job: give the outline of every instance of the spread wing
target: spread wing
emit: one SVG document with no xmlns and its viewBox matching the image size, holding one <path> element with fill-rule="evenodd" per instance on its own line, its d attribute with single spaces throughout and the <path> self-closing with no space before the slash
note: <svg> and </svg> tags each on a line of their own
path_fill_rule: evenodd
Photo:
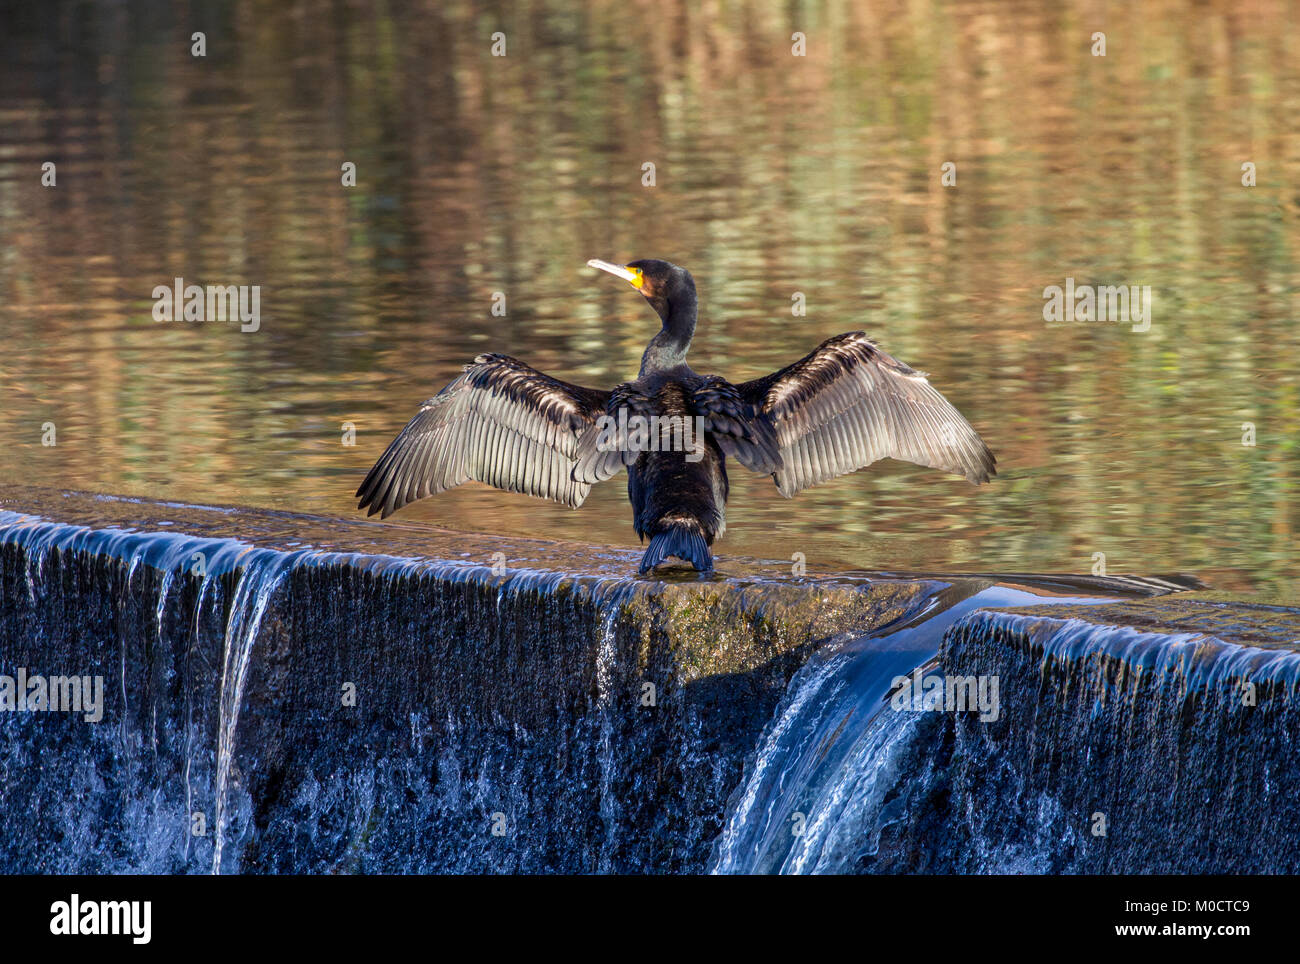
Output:
<svg viewBox="0 0 1300 964">
<path fill-rule="evenodd" d="M 986 444 L 959 412 L 919 373 L 877 348 L 861 331 L 832 337 L 804 358 L 778 372 L 737 386 L 740 395 L 770 420 L 777 434 L 782 464 L 773 474 L 779 491 L 788 497 L 807 487 L 867 466 L 884 457 L 894 458 L 961 475 L 978 484 L 994 476 L 996 460 Z"/>
<path fill-rule="evenodd" d="M 551 377 L 503 354 L 482 354 L 465 368 L 466 372 L 425 403 L 377 461 L 356 492 L 360 507 L 385 517 L 409 503 L 473 479 L 509 491 L 550 499 L 574 507 L 581 505 L 591 486 L 571 477 L 579 437 L 604 410 L 609 393 L 574 385 Z"/>
</svg>

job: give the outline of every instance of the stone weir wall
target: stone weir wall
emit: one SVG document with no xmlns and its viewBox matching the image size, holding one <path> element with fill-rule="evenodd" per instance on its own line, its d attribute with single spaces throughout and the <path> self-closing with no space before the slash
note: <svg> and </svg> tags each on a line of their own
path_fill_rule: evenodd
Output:
<svg viewBox="0 0 1300 964">
<path fill-rule="evenodd" d="M 724 560 L 717 576 L 635 577 L 636 551 L 438 532 L 408 526 L 26 490 L 0 497 L 0 872 L 699 872 L 736 809 L 744 777 L 772 732 L 813 654 L 888 649 L 963 600 L 1016 592 L 1059 604 L 1042 610 L 972 611 L 915 652 L 933 673 L 1000 674 L 1002 711 L 996 722 L 942 713 L 882 744 L 898 754 L 898 790 L 843 816 L 846 862 L 825 864 L 843 870 L 1168 870 L 1297 869 L 1296 616 L 1291 610 L 1150 596 L 1174 584 L 1118 579 L 840 574 L 794 577 L 784 565 Z M 882 720 L 849 714 L 825 732 L 824 748 Z M 1067 599 L 1101 594 L 1126 601 L 1070 608 Z M 1245 709 L 1238 691 L 1243 680 L 1255 684 L 1255 705 Z M 808 778 L 794 770 L 777 774 L 779 785 Z M 870 665 L 853 685 L 875 685 Z M 1089 832 L 1099 812 L 1107 834 Z"/>
<path fill-rule="evenodd" d="M 856 869 L 873 872 L 1126 873 L 1300 873 L 1300 610 L 1193 593 L 1097 606 L 1058 606 L 975 612 L 946 633 L 934 669 L 949 678 L 997 677 L 1001 712 L 991 721 L 972 713 L 933 714 L 913 745 L 910 813 L 883 830 L 881 848 L 860 860 Z"/>
<path fill-rule="evenodd" d="M 711 579 L 637 580 L 636 553 L 454 535 L 244 511 L 27 492 L 0 510 L 0 676 L 81 677 L 98 712 L 0 712 L 0 872 L 551 872 L 700 870 L 721 824 L 728 795 L 787 681 L 813 648 L 830 638 L 916 614 L 945 582 L 925 579 L 773 580 L 754 567 Z"/>
</svg>

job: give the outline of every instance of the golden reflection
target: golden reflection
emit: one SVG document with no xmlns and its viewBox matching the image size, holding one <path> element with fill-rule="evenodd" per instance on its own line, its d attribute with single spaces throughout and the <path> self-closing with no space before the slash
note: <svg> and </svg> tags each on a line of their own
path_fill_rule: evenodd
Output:
<svg viewBox="0 0 1300 964">
<path fill-rule="evenodd" d="M 993 445 L 1002 474 L 986 489 L 889 462 L 784 501 L 770 482 L 734 469 L 729 529 L 719 551 L 781 559 L 803 551 L 810 567 L 1089 572 L 1099 552 L 1112 572 L 1194 571 L 1221 588 L 1267 585 L 1295 597 L 1300 581 L 1292 550 L 1300 425 L 1296 183 L 1300 183 L 1300 29 L 1286 3 L 1124 4 L 859 3 L 538 2 L 515 6 L 430 2 L 399 21 L 390 5 L 355 1 L 319 16 L 289 4 L 235 0 L 209 37 L 209 58 L 192 58 L 179 30 L 129 4 L 55 18 L 66 57 L 10 63 L 0 114 L 0 425 L 8 442 L 2 480 L 350 515 L 356 482 L 411 412 L 481 350 L 503 350 L 564 378 L 605 386 L 631 376 L 656 322 L 647 308 L 592 280 L 588 257 L 667 257 L 693 271 L 702 301 L 693 362 L 739 380 L 785 365 L 833 333 L 864 328 L 900 358 L 923 369 Z M 621 480 L 600 486 L 580 513 L 472 486 L 405 511 L 406 519 L 488 531 L 620 543 L 633 537 Z M 1114 324 L 1045 325 L 1041 291 L 1070 277 L 1082 284 L 1151 285 L 1156 303 L 1149 333 Z M 173 280 L 262 286 L 262 328 L 152 321 L 150 291 Z M 42 161 L 57 162 L 57 187 L 40 186 Z M 488 37 L 501 29 L 509 55 L 493 58 Z M 1105 58 L 1089 51 L 1094 30 L 1108 36 Z M 793 32 L 807 35 L 807 56 L 791 55 Z M 1242 163 L 1256 165 L 1258 185 L 1242 187 Z M 43 423 L 57 425 L 57 446 L 42 446 Z M 356 164 L 356 187 L 341 185 L 343 163 Z M 641 186 L 644 163 L 656 165 L 655 187 Z M 805 296 L 807 315 L 790 314 L 795 292 Z"/>
</svg>

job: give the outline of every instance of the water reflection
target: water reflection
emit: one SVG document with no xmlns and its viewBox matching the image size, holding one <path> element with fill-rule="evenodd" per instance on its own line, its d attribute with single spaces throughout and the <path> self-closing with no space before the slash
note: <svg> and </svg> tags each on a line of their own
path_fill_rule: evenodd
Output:
<svg viewBox="0 0 1300 964">
<path fill-rule="evenodd" d="M 591 277 L 587 258 L 668 257 L 693 269 L 703 300 L 695 363 L 740 380 L 786 364 L 832 333 L 865 328 L 902 359 L 924 369 L 992 444 L 1003 474 L 988 488 L 890 462 L 784 501 L 769 482 L 737 472 L 723 551 L 781 558 L 804 551 L 811 567 L 1088 571 L 1100 551 L 1113 572 L 1196 570 L 1216 585 L 1300 588 L 1291 551 L 1300 431 L 1300 337 L 1296 329 L 1300 66 L 1288 56 L 1300 33 L 1286 4 L 1208 2 L 1191 19 L 1181 4 L 744 4 L 706 10 L 682 3 L 233 3 L 41 4 L 6 16 L 0 75 L 0 427 L 8 444 L 0 480 L 348 515 L 356 482 L 417 405 L 488 347 L 587 385 L 612 385 L 632 374 L 656 320 L 640 301 Z M 472 486 L 405 510 L 406 518 L 474 530 L 630 543 L 630 512 L 619 480 L 597 488 L 580 512 Z M 1042 289 L 1070 277 L 1085 284 L 1151 284 L 1156 304 L 1150 333 L 1108 323 L 1051 328 L 1042 321 Z M 262 328 L 152 322 L 150 291 L 178 276 L 197 283 L 262 285 Z M 207 57 L 190 56 L 191 31 L 207 33 Z M 808 34 L 808 57 L 790 56 L 794 30 Z M 1107 32 L 1107 57 L 1090 55 L 1093 31 Z M 507 57 L 491 57 L 491 33 L 506 33 Z M 940 165 L 956 163 L 957 187 L 940 186 Z M 1257 165 L 1258 186 L 1241 187 L 1242 162 Z M 40 185 L 44 161 L 57 163 L 57 187 Z M 343 162 L 356 163 L 357 186 L 340 185 Z M 791 317 L 792 293 L 807 296 L 807 316 Z M 491 316 L 493 292 L 506 293 L 507 316 Z M 641 187 L 643 163 L 656 164 L 656 187 Z M 56 424 L 57 446 L 42 446 L 43 423 Z M 356 424 L 356 447 L 342 445 L 343 422 Z M 1244 422 L 1254 423 L 1258 444 L 1242 446 Z"/>
</svg>

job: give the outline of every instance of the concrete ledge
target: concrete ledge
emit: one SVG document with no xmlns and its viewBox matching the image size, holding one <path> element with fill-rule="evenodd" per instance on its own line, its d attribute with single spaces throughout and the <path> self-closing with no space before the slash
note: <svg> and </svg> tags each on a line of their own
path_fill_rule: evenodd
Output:
<svg viewBox="0 0 1300 964">
<path fill-rule="evenodd" d="M 921 580 L 760 581 L 749 571 L 711 580 L 635 580 L 626 576 L 635 552 L 571 573 L 566 548 L 534 542 L 412 532 L 267 513 L 53 495 L 27 510 L 0 515 L 0 671 L 102 676 L 108 685 L 103 723 L 49 713 L 0 713 L 0 780 L 5 798 L 25 804 L 8 810 L 0 840 L 0 869 L 15 871 L 275 871 L 498 871 L 699 870 L 743 763 L 789 678 L 814 646 L 839 633 L 880 625 L 919 610 L 943 583 Z M 476 562 L 504 553 L 504 575 Z M 344 684 L 355 686 L 355 706 L 343 705 Z M 191 835 L 195 819 L 207 824 L 205 836 Z"/>
</svg>

